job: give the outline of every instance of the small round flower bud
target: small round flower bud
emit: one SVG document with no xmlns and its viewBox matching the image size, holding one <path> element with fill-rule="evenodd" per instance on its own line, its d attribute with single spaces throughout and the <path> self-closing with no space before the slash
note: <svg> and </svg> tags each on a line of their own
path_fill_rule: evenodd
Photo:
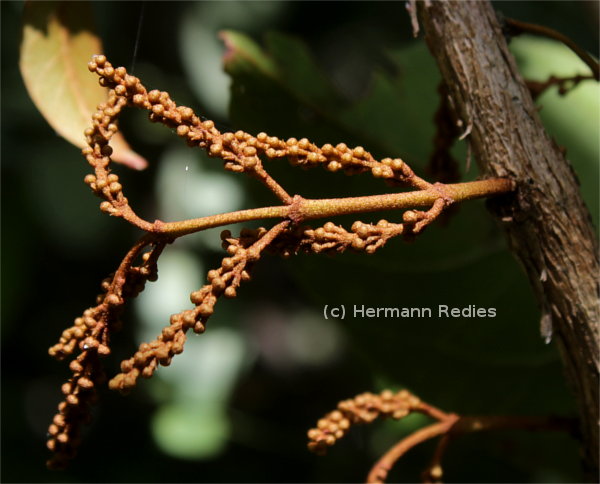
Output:
<svg viewBox="0 0 600 484">
<path fill-rule="evenodd" d="M 407 210 L 407 211 L 403 213 L 403 221 L 406 223 L 414 223 L 418 221 L 419 219 L 418 215 L 415 211 L 411 210 Z"/>
<path fill-rule="evenodd" d="M 222 261 L 222 266 L 226 271 L 230 271 L 234 267 L 235 263 L 233 259 L 231 258 L 224 258 Z"/>
<path fill-rule="evenodd" d="M 92 62 L 96 63 L 99 68 L 103 67 L 107 60 L 105 55 L 99 54 L 100 55 L 95 55 L 93 56 L 93 60 Z"/>
<path fill-rule="evenodd" d="M 221 292 L 225 289 L 226 285 L 225 281 L 219 277 L 212 279 L 211 283 L 213 287 L 217 292 Z"/>
<path fill-rule="evenodd" d="M 121 184 L 117 182 L 114 182 L 110 184 L 109 188 L 111 193 L 114 195 L 118 193 L 122 190 L 122 186 Z"/>
<path fill-rule="evenodd" d="M 77 385 L 85 389 L 89 389 L 93 388 L 94 384 L 93 381 L 86 377 L 80 377 L 77 381 Z"/>
<path fill-rule="evenodd" d="M 364 148 L 362 146 L 358 146 L 354 148 L 353 151 L 354 156 L 359 157 L 360 157 L 364 156 L 365 152 Z"/>
<path fill-rule="evenodd" d="M 201 317 L 208 317 L 212 315 L 214 311 L 212 307 L 208 304 L 204 303 L 205 304 L 201 304 L 198 308 L 198 313 L 199 313 Z"/>
<path fill-rule="evenodd" d="M 390 165 L 393 170 L 398 171 L 402 169 L 404 164 L 404 162 L 400 159 L 393 159 L 391 165 Z"/>
<path fill-rule="evenodd" d="M 339 162 L 335 161 L 332 161 L 328 163 L 327 168 L 328 171 L 335 172 L 339 170 L 342 166 Z"/>
<path fill-rule="evenodd" d="M 61 386 L 61 392 L 65 395 L 67 395 L 71 393 L 73 389 L 72 383 L 68 382 Z"/>
<path fill-rule="evenodd" d="M 243 154 L 246 156 L 252 156 L 256 155 L 256 150 L 254 147 L 250 146 L 246 146 L 243 150 Z"/>
<path fill-rule="evenodd" d="M 334 147 L 330 144 L 326 144 L 322 146 L 321 150 L 324 155 L 331 155 L 334 151 Z"/>
<path fill-rule="evenodd" d="M 209 153 L 214 156 L 217 156 L 221 154 L 223 150 L 223 145 L 219 143 L 215 143 L 211 145 L 209 149 Z"/>
<path fill-rule="evenodd" d="M 349 153 L 345 153 L 340 157 L 342 164 L 347 164 L 351 163 L 353 159 L 352 154 Z"/>
<path fill-rule="evenodd" d="M 328 427 L 329 423 L 327 419 L 323 418 L 324 419 L 320 419 L 317 423 L 317 427 L 322 430 L 324 430 Z"/>
<path fill-rule="evenodd" d="M 100 210 L 104 212 L 108 212 L 110 213 L 113 209 L 111 202 L 105 201 L 100 204 Z"/>
<path fill-rule="evenodd" d="M 107 345 L 101 344 L 98 347 L 97 351 L 99 355 L 105 356 L 109 355 L 111 353 L 110 349 Z"/>
<path fill-rule="evenodd" d="M 153 90 L 148 93 L 148 99 L 151 103 L 155 103 L 159 102 L 160 98 L 160 91 L 156 90 Z"/>
<path fill-rule="evenodd" d="M 357 237 L 352 240 L 352 248 L 354 248 L 356 250 L 360 250 L 364 249 L 365 245 L 365 243 L 363 239 Z"/>
<path fill-rule="evenodd" d="M 306 158 L 309 163 L 318 163 L 320 160 L 321 159 L 317 153 L 312 152 L 308 154 Z M 335 163 L 335 161 L 333 161 L 330 163 Z M 324 157 L 323 160 L 325 160 Z"/>
<path fill-rule="evenodd" d="M 144 96 L 141 94 L 137 94 L 133 96 L 133 103 L 137 106 L 141 107 L 144 106 L 145 100 Z"/>
</svg>

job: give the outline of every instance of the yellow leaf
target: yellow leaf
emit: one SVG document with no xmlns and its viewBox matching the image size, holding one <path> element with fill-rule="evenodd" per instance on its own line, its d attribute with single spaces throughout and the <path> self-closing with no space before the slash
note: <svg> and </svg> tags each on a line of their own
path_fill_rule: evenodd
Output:
<svg viewBox="0 0 600 484">
<path fill-rule="evenodd" d="M 84 130 L 92 125 L 91 117 L 98 105 L 106 100 L 108 91 L 99 85 L 96 77 L 88 71 L 87 65 L 93 54 L 102 54 L 102 45 L 94 30 L 92 11 L 89 2 L 50 1 L 28 1 L 25 6 L 22 41 L 20 55 L 20 69 L 27 89 L 31 98 L 46 120 L 58 134 L 74 145 L 83 148 L 86 144 Z M 116 133 L 111 140 L 113 151 L 112 160 L 136 169 L 144 169 L 147 165 L 147 161 L 131 149 L 120 133 Z"/>
</svg>

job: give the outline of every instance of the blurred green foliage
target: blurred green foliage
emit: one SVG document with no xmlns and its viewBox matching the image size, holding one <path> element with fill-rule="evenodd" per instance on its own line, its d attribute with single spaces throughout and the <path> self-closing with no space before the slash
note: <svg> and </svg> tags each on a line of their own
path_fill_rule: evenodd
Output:
<svg viewBox="0 0 600 484">
<path fill-rule="evenodd" d="M 69 375 L 66 365 L 52 362 L 46 353 L 65 327 L 92 302 L 101 279 L 112 270 L 138 234 L 121 222 L 102 215 L 82 179 L 89 169 L 79 153 L 51 131 L 28 98 L 17 70 L 21 2 L 2 2 L 2 306 L 2 480 L 8 482 L 345 482 L 362 480 L 381 451 L 426 422 L 420 417 L 357 428 L 324 458 L 306 452 L 306 431 L 340 400 L 364 391 L 406 387 L 438 407 L 462 413 L 571 414 L 575 411 L 554 345 L 545 345 L 538 333 L 539 313 L 523 272 L 504 246 L 502 234 L 480 201 L 464 204 L 445 226 L 435 224 L 413 244 L 394 241 L 374 255 L 300 256 L 286 260 L 264 258 L 236 300 L 220 302 L 205 335 L 190 338 L 186 352 L 125 398 L 105 391 L 78 457 L 67 472 L 46 471 L 45 431 L 60 398 L 59 385 Z M 434 131 L 432 119 L 438 103 L 436 67 L 421 41 L 413 40 L 403 3 L 323 2 L 97 2 L 93 7 L 109 60 L 130 68 L 140 17 L 141 25 L 135 71 L 147 87 L 168 90 L 175 100 L 218 122 L 219 127 L 366 147 L 377 156 L 401 156 L 421 173 L 426 164 Z M 132 204 L 147 218 L 204 216 L 207 205 L 216 212 L 275 203 L 270 194 L 252 180 L 222 172 L 219 163 L 185 147 L 169 130 L 150 124 L 140 112 L 127 112 L 121 125 L 130 144 L 152 163 L 143 174 L 117 168 Z M 445 475 L 449 481 L 528 482 L 571 482 L 580 480 L 577 443 L 564 435 L 502 432 L 464 437 L 452 445 L 445 461 Z M 125 329 L 114 338 L 110 372 L 142 341 L 158 333 L 170 314 L 188 306 L 187 294 L 196 289 L 206 269 L 220 264 L 218 229 L 177 241 L 160 259 L 159 281 L 149 286 L 125 316 Z M 598 85 L 587 83 L 562 99 L 551 92 L 540 99 L 543 119 L 573 163 L 594 218 L 598 221 Z M 501 2 L 496 6 L 508 15 L 560 29 L 597 55 L 597 26 L 587 11 L 593 4 L 565 2 Z M 312 198 L 381 193 L 388 187 L 366 175 L 347 177 L 317 169 L 305 172 L 278 161 L 267 166 L 288 191 Z M 438 304 L 497 308 L 496 319 L 438 318 L 411 320 L 368 319 L 324 320 L 323 304 L 437 308 Z M 572 55 L 545 41 L 522 38 L 512 44 L 526 76 L 544 76 L 578 66 Z M 431 444 L 411 450 L 390 476 L 393 481 L 415 482 L 431 454 Z M 460 143 L 455 152 L 466 180 L 478 176 L 474 167 L 465 174 L 465 149 Z M 362 221 L 394 220 L 394 213 L 364 215 Z M 227 48 L 216 36 L 222 30 Z"/>
</svg>

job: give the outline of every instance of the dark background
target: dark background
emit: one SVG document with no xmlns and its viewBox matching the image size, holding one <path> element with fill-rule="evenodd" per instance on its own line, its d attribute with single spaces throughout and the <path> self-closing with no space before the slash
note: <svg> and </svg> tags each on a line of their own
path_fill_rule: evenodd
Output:
<svg viewBox="0 0 600 484">
<path fill-rule="evenodd" d="M 334 257 L 301 255 L 287 260 L 266 257 L 257 265 L 253 281 L 243 286 L 236 301 L 220 301 L 208 330 L 225 327 L 249 348 L 223 398 L 214 403 L 228 425 L 221 449 L 210 456 L 182 458 L 164 452 L 149 424 L 158 411 L 187 393 L 160 375 L 177 371 L 177 361 L 125 397 L 105 390 L 77 458 L 66 472 L 46 471 L 45 431 L 60 399 L 59 385 L 68 378 L 67 365 L 53 361 L 46 352 L 75 317 L 92 303 L 100 282 L 112 270 L 138 235 L 137 231 L 98 212 L 98 202 L 81 181 L 89 169 L 77 149 L 55 135 L 28 97 L 17 67 L 23 3 L 2 1 L 2 478 L 4 482 L 360 482 L 385 448 L 427 421 L 417 418 L 356 428 L 323 458 L 306 451 L 306 431 L 339 401 L 365 391 L 406 388 L 441 409 L 466 414 L 574 415 L 575 410 L 554 344 L 544 345 L 538 333 L 539 313 L 523 273 L 505 248 L 499 228 L 487 216 L 483 202 L 469 202 L 444 226 L 437 224 L 410 246 L 397 239 L 373 256 L 349 254 Z M 422 174 L 433 136 L 432 116 L 437 104 L 435 69 L 425 50 L 416 50 L 403 2 L 290 2 L 274 5 L 254 3 L 101 2 L 94 4 L 94 13 L 107 56 L 113 64 L 131 67 L 139 17 L 143 14 L 134 71 L 147 86 L 168 90 L 176 100 L 217 121 L 221 127 L 336 143 L 361 144 L 378 156 L 402 156 Z M 340 107 L 305 103 L 290 79 L 271 81 L 252 69 L 231 72 L 234 90 L 231 117 L 195 96 L 204 87 L 194 84 L 193 69 L 215 69 L 198 45 L 181 35 L 183 22 L 190 20 L 210 34 L 224 28 L 242 31 L 259 42 L 277 47 L 278 40 L 265 40 L 265 32 L 278 31 L 300 38 L 338 94 Z M 577 443 L 569 437 L 550 433 L 500 432 L 467 436 L 452 444 L 444 462 L 447 482 L 572 482 L 581 480 Z M 150 160 L 150 168 L 139 174 L 118 167 L 129 197 L 148 219 L 162 209 L 159 161 L 168 149 L 182 144 L 166 129 L 149 128 L 144 116 L 134 112 L 123 119 L 123 129 L 134 148 Z M 597 2 L 499 2 L 494 5 L 506 15 L 558 29 L 597 56 L 598 34 Z M 375 306 L 435 307 L 439 304 L 498 308 L 497 319 L 455 319 L 326 321 L 320 316 L 324 303 Z M 317 169 L 305 173 L 281 163 L 271 169 L 290 192 L 323 197 L 382 192 L 386 188 L 365 176 L 349 178 Z M 598 139 L 590 139 L 587 152 L 571 134 L 549 119 L 559 142 L 566 146 L 586 188 L 585 194 L 597 221 L 597 159 L 590 158 Z M 125 329 L 113 339 L 114 354 L 107 363 L 110 372 L 140 344 L 141 311 L 132 305 L 125 317 Z M 432 442 L 412 450 L 389 476 L 391 481 L 414 482 L 432 454 Z M 204 239 L 180 247 L 205 270 L 218 266 L 222 253 Z M 270 195 L 249 181 L 236 181 L 246 208 L 274 202 Z M 377 101 L 377 79 L 390 85 L 396 100 Z M 464 145 L 455 151 L 464 169 Z M 213 161 L 206 173 L 219 172 L 219 164 Z M 197 58 L 191 67 L 188 52 L 197 52 Z M 565 97 L 563 110 L 575 109 Z M 467 179 L 477 175 L 472 167 Z"/>
</svg>

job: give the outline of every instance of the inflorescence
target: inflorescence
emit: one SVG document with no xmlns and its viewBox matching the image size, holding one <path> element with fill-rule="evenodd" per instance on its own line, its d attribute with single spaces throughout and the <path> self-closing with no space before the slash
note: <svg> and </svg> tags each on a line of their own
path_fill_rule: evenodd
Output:
<svg viewBox="0 0 600 484">
<path fill-rule="evenodd" d="M 98 75 L 100 84 L 108 88 L 108 98 L 92 116 L 92 126 L 85 131 L 87 145 L 82 152 L 94 171 L 83 180 L 101 200 L 101 211 L 125 220 L 145 232 L 124 258 L 115 273 L 104 280 L 95 306 L 88 309 L 62 335 L 58 343 L 50 349 L 50 354 L 60 360 L 70 358 L 71 379 L 61 387 L 64 397 L 49 429 L 48 448 L 54 453 L 47 465 L 61 468 L 74 456 L 80 440 L 81 425 L 90 420 L 90 405 L 96 401 L 98 388 L 106 379 L 100 360 L 110 354 L 110 337 L 120 326 L 119 316 L 125 303 L 142 291 L 146 282 L 157 280 L 157 261 L 165 246 L 181 236 L 206 229 L 238 222 L 275 218 L 280 220 L 271 228 L 243 229 L 237 238 L 226 229 L 221 236 L 226 256 L 219 267 L 208 272 L 206 285 L 191 294 L 190 299 L 194 307 L 171 316 L 170 323 L 153 342 L 141 344 L 133 357 L 121 362 L 121 372 L 108 382 L 111 389 L 126 392 L 135 386 L 139 377 L 150 378 L 159 365 L 168 366 L 175 355 L 183 351 L 187 332 L 203 333 L 219 297 L 234 298 L 242 282 L 249 281 L 251 269 L 265 251 L 287 257 L 299 252 L 318 253 L 339 253 L 349 249 L 371 254 L 399 235 L 410 238 L 418 234 L 454 202 L 510 192 L 515 188 L 509 180 L 497 179 L 450 185 L 429 182 L 419 177 L 400 158 L 386 158 L 378 161 L 362 147 L 351 148 L 343 143 L 318 146 L 304 138 L 283 140 L 262 132 L 254 136 L 242 131 L 221 133 L 210 120 L 202 120 L 191 108 L 177 105 L 166 92 L 146 89 L 137 77 L 128 74 L 123 67 L 114 68 L 103 55 L 97 55 L 88 65 L 90 71 Z M 118 117 L 127 106 L 149 110 L 149 119 L 172 129 L 192 147 L 202 148 L 211 156 L 222 160 L 225 170 L 247 174 L 263 183 L 283 204 L 175 222 L 147 221 L 138 216 L 129 204 L 118 176 L 111 172 L 111 137 L 118 132 Z M 313 200 L 290 194 L 267 173 L 263 161 L 287 158 L 293 166 L 322 166 L 330 172 L 369 173 L 393 186 L 404 185 L 416 190 L 366 197 Z M 369 418 L 373 412 L 398 417 L 406 411 L 418 410 L 418 401 L 406 394 L 382 395 L 378 397 L 363 397 L 368 409 L 355 400 L 324 420 L 329 427 L 315 432 L 314 445 L 317 450 L 343 435 L 345 425 Z M 317 228 L 304 225 L 305 221 L 338 215 L 404 209 L 400 222 L 380 221 L 374 224 L 357 221 L 348 230 L 329 221 Z M 326 433 L 336 425 L 337 431 Z"/>
<path fill-rule="evenodd" d="M 339 402 L 337 408 L 318 421 L 317 426 L 308 431 L 308 449 L 319 455 L 325 454 L 327 450 L 348 433 L 352 426 L 358 424 L 369 424 L 380 417 L 400 420 L 414 413 L 419 413 L 432 419 L 433 423 L 416 430 L 393 445 L 372 467 L 365 482 L 377 484 L 386 482 L 389 473 L 400 458 L 414 447 L 426 441 L 439 437 L 438 443 L 429 464 L 421 474 L 421 480 L 425 483 L 441 483 L 443 476 L 442 460 L 450 441 L 463 434 L 483 431 L 505 429 L 515 429 L 574 432 L 576 428 L 576 419 L 547 416 L 463 416 L 441 410 L 425 402 L 406 390 L 395 392 L 384 390 L 380 394 L 364 393 L 353 398 Z"/>
</svg>

